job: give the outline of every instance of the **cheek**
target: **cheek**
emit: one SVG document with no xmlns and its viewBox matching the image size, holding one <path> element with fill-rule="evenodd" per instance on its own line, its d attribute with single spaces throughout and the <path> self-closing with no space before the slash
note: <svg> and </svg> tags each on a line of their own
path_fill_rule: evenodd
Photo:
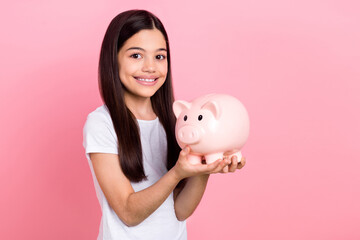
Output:
<svg viewBox="0 0 360 240">
<path fill-rule="evenodd" d="M 119 69 L 120 75 L 124 76 L 127 75 L 132 75 L 136 72 L 139 67 L 139 63 L 133 62 L 130 60 L 122 60 L 119 65 Z"/>
<path fill-rule="evenodd" d="M 166 75 L 168 71 L 168 65 L 167 61 L 163 63 L 160 63 L 158 66 L 159 72 L 164 73 L 162 74 Z"/>
</svg>

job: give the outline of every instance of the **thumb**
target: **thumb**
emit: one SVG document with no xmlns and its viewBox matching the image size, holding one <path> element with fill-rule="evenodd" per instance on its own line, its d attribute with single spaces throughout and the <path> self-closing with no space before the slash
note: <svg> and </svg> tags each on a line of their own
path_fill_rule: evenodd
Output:
<svg viewBox="0 0 360 240">
<path fill-rule="evenodd" d="M 186 147 L 182 149 L 181 154 L 181 155 L 185 157 L 186 156 L 188 155 L 190 151 L 190 147 L 188 146 L 184 146 Z"/>
</svg>

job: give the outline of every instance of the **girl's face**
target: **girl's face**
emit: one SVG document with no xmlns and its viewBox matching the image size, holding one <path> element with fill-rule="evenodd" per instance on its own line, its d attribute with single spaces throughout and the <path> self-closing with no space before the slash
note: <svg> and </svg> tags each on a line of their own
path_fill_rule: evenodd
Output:
<svg viewBox="0 0 360 240">
<path fill-rule="evenodd" d="M 142 30 L 135 34 L 126 41 L 118 53 L 119 73 L 120 80 L 126 88 L 125 97 L 138 98 L 148 98 L 154 95 L 157 90 L 162 86 L 166 78 L 168 70 L 166 43 L 165 39 L 161 32 L 157 29 Z"/>
</svg>

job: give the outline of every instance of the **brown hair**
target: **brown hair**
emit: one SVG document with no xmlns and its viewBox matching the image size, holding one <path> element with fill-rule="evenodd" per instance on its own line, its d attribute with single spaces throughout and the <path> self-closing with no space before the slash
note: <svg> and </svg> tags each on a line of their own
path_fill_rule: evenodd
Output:
<svg viewBox="0 0 360 240">
<path fill-rule="evenodd" d="M 133 182 L 139 182 L 147 178 L 144 172 L 140 137 L 138 124 L 134 116 L 125 104 L 124 97 L 124 87 L 120 80 L 117 55 L 126 40 L 141 30 L 146 29 L 157 29 L 162 32 L 166 42 L 168 66 L 168 71 L 166 79 L 164 83 L 160 88 L 151 98 L 151 102 L 155 113 L 158 117 L 165 130 L 167 138 L 167 166 L 168 170 L 174 166 L 177 160 L 180 150 L 175 137 L 175 125 L 176 119 L 172 110 L 172 106 L 174 99 L 170 62 L 170 51 L 168 37 L 164 27 L 160 20 L 153 14 L 144 10 L 130 10 L 121 13 L 114 18 L 109 25 L 106 32 L 102 43 L 99 62 L 99 87 L 102 99 L 109 110 L 118 141 L 118 154 L 122 170 L 128 179 Z"/>
</svg>

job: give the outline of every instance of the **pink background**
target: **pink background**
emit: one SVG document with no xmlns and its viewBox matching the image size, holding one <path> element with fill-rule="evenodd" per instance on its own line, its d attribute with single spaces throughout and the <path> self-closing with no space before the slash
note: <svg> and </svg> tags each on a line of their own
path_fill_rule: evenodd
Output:
<svg viewBox="0 0 360 240">
<path fill-rule="evenodd" d="M 113 17 L 121 11 L 136 8 L 151 10 L 162 20 L 169 34 L 172 56 L 172 64 L 176 98 L 190 100 L 201 94 L 215 92 L 231 94 L 239 98 L 248 109 L 251 121 L 250 138 L 243 151 L 247 159 L 246 168 L 234 174 L 212 175 L 203 199 L 193 216 L 188 219 L 188 239 L 360 239 L 359 225 L 360 221 L 360 66 L 360 4 L 354 0 L 315 0 L 193 1 L 189 0 L 177 1 L 49 1 L 33 0 L 2 3 L 0 18 L 1 37 L 0 42 L 0 95 L 1 99 L 0 138 L 1 165 L 0 172 L 1 195 L 0 202 L 0 227 L 1 239 L 96 239 L 101 212 L 96 197 L 90 171 L 82 145 L 82 130 L 87 114 L 102 104 L 97 87 L 97 67 L 100 45 L 107 26 Z"/>
</svg>

